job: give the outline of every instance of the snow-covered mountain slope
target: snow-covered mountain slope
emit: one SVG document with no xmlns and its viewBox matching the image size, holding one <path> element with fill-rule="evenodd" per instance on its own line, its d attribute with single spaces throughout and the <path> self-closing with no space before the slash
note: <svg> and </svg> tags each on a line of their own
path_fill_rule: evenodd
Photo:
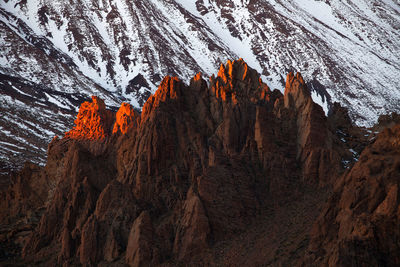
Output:
<svg viewBox="0 0 400 267">
<path fill-rule="evenodd" d="M 327 92 L 333 101 L 338 101 L 349 107 L 354 120 L 360 124 L 368 124 L 376 120 L 381 112 L 400 109 L 400 80 L 395 78 L 400 72 L 400 1 L 385 1 L 355 0 L 351 1 L 329 0 L 324 1 L 302 0 L 281 0 L 259 1 L 199 0 L 195 2 L 180 0 L 178 1 L 190 11 L 200 17 L 213 29 L 216 25 L 221 24 L 228 28 L 232 36 L 236 37 L 255 54 L 264 74 L 272 85 L 279 87 L 278 83 L 290 69 L 298 70 L 302 72 L 306 80 L 311 84 L 311 88 L 320 89 Z M 233 52 L 240 53 L 240 46 Z"/>
<path fill-rule="evenodd" d="M 54 47 L 47 39 L 34 34 L 28 26 L 12 15 L 0 9 L 0 128 L 0 173 L 16 166 L 21 166 L 27 159 L 36 163 L 44 163 L 47 145 L 55 135 L 63 134 L 73 123 L 73 119 L 78 106 L 92 94 L 102 95 L 111 106 L 116 106 L 121 100 L 101 87 L 81 73 L 72 60 Z"/>
<path fill-rule="evenodd" d="M 128 101 L 139 109 L 164 75 L 176 75 L 186 81 L 200 70 L 206 76 L 216 72 L 220 64 L 227 60 L 242 57 L 251 66 L 263 74 L 263 80 L 272 88 L 282 89 L 284 77 L 291 70 L 300 71 L 313 90 L 313 95 L 327 111 L 329 103 L 338 101 L 349 108 L 353 119 L 360 125 L 372 124 L 384 112 L 400 111 L 400 48 L 400 3 L 396 0 L 319 0 L 199 0 L 195 1 L 177 0 L 79 0 L 73 1 L 51 0 L 0 0 L 0 72 L 2 76 L 0 84 L 2 108 L 1 113 L 1 142 L 6 143 L 0 150 L 4 159 L 10 159 L 10 154 L 22 156 L 31 150 L 39 155 L 54 135 L 62 133 L 73 120 L 69 114 L 76 112 L 77 101 L 94 94 L 101 96 L 110 106 L 122 101 Z M 29 138 L 20 133 L 26 133 L 26 128 L 19 124 L 15 110 L 28 113 L 33 121 L 43 113 L 49 121 L 58 122 L 48 125 L 47 131 L 41 131 L 42 123 L 37 121 L 37 131 L 30 131 Z M 23 141 L 36 137 L 38 149 L 22 145 Z M 31 97 L 29 101 L 19 102 L 22 97 Z M 49 112 L 41 112 L 41 107 Z M 12 148 L 16 143 L 19 149 Z"/>
<path fill-rule="evenodd" d="M 100 1 L 96 0 L 76 1 L 72 4 L 68 1 L 55 0 L 36 0 L 18 1 L 14 0 L 3 4 L 3 8 L 12 13 L 30 26 L 35 34 L 39 36 L 45 36 L 53 45 L 57 49 L 69 56 L 83 74 L 111 92 L 129 97 L 134 106 L 140 107 L 145 99 L 141 99 L 136 94 L 136 85 L 132 81 L 140 74 L 142 94 L 150 90 L 154 91 L 160 80 L 167 74 L 173 74 L 186 78 L 192 76 L 194 71 L 213 72 L 217 67 L 221 57 L 225 59 L 237 56 L 229 48 L 195 18 L 178 4 L 172 1 Z"/>
</svg>

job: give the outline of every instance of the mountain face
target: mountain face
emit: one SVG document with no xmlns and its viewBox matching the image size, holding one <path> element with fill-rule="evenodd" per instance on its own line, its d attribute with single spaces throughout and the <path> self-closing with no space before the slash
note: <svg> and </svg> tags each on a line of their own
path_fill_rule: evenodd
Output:
<svg viewBox="0 0 400 267">
<path fill-rule="evenodd" d="M 373 144 L 367 147 L 360 156 L 359 162 L 337 182 L 334 192 L 315 224 L 313 229 L 308 256 L 305 262 L 312 263 L 318 262 L 322 265 L 349 266 L 358 264 L 373 266 L 398 266 L 400 262 L 399 254 L 400 248 L 397 241 L 400 235 L 399 229 L 400 217 L 399 195 L 400 151 L 400 124 L 384 130 Z"/>
<path fill-rule="evenodd" d="M 5 169 L 18 165 L 25 159 L 43 163 L 45 146 L 56 134 L 60 135 L 72 126 L 71 122 L 79 103 L 93 95 L 101 97 L 109 106 L 117 107 L 118 103 L 125 101 L 140 109 L 165 75 L 173 75 L 188 81 L 193 74 L 201 71 L 206 76 L 212 75 L 220 64 L 231 58 L 244 58 L 248 64 L 262 74 L 262 78 L 271 88 L 283 91 L 285 76 L 290 71 L 301 71 L 315 100 L 323 106 L 326 112 L 335 100 L 348 108 L 350 117 L 359 125 L 370 125 L 375 122 L 380 114 L 398 111 L 400 81 L 396 78 L 400 73 L 399 53 L 400 35 L 400 5 L 395 1 L 315 1 L 293 0 L 256 1 L 212 0 L 184 1 L 178 0 L 118 1 L 3 0 L 0 4 L 0 60 L 1 116 L 0 121 L 2 146 L 0 156 Z"/>
<path fill-rule="evenodd" d="M 328 118 L 321 107 L 313 102 L 310 91 L 300 73 L 287 75 L 284 94 L 265 85 L 258 74 L 241 59 L 222 65 L 216 76 L 212 76 L 208 84 L 199 73 L 187 84 L 175 77 L 165 76 L 156 93 L 147 99 L 140 114 L 124 102 L 117 111 L 108 110 L 103 100 L 95 96 L 81 105 L 74 127 L 61 138 L 55 138 L 49 145 L 46 167 L 26 164 L 22 171 L 14 175 L 12 184 L 1 196 L 0 216 L 3 227 L 1 233 L 1 253 L 3 262 L 17 264 L 84 266 L 243 266 L 271 265 L 275 266 L 350 265 L 395 266 L 399 264 L 399 207 L 398 194 L 400 127 L 396 116 L 382 118 L 381 125 L 395 125 L 376 135 L 353 125 L 346 109 L 335 103 Z"/>
</svg>

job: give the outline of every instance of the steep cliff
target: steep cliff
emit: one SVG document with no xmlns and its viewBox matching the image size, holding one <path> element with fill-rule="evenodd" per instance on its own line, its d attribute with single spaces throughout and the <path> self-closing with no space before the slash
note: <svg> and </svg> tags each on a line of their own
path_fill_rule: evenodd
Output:
<svg viewBox="0 0 400 267">
<path fill-rule="evenodd" d="M 199 73 L 187 84 L 174 77 L 165 77 L 156 92 L 145 102 L 141 115 L 124 102 L 116 113 L 106 109 L 103 101 L 96 97 L 82 104 L 74 128 L 61 139 L 55 138 L 49 145 L 47 166 L 40 172 L 56 184 L 55 188 L 45 192 L 45 202 L 38 206 L 45 207 L 40 221 L 24 243 L 22 254 L 24 262 L 38 264 L 81 265 L 85 266 L 126 264 L 134 266 L 190 264 L 195 265 L 280 264 L 299 263 L 308 246 L 309 232 L 321 206 L 329 194 L 329 188 L 356 161 L 349 149 L 359 153 L 364 148 L 363 131 L 352 126 L 345 110 L 337 106 L 327 118 L 321 107 L 313 102 L 309 91 L 301 75 L 289 73 L 284 95 L 277 90 L 272 91 L 261 80 L 257 72 L 240 59 L 222 64 L 217 75 L 205 81 Z M 5 195 L 10 196 L 11 188 Z"/>
<path fill-rule="evenodd" d="M 334 192 L 323 209 L 313 228 L 310 244 L 305 262 L 305 266 L 311 263 L 327 266 L 399 266 L 400 262 L 399 226 L 400 222 L 399 188 L 400 166 L 400 124 L 384 129 L 361 154 L 358 162 L 337 181 Z"/>
</svg>

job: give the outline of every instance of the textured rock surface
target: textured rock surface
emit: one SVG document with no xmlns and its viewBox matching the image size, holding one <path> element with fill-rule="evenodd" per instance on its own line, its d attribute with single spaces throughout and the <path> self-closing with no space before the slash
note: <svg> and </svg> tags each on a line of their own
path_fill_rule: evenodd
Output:
<svg viewBox="0 0 400 267">
<path fill-rule="evenodd" d="M 218 66 L 230 58 L 242 57 L 261 74 L 264 81 L 273 89 L 277 88 L 283 92 L 286 74 L 291 71 L 300 71 L 312 92 L 312 96 L 327 109 L 331 103 L 337 101 L 348 108 L 351 118 L 359 123 L 372 124 L 380 114 L 399 111 L 400 89 L 400 53 L 398 48 L 400 44 L 400 5 L 398 1 L 365 0 L 331 1 L 303 0 L 206 0 L 135 0 L 106 1 L 88 0 L 65 1 L 61 0 L 5 0 L 0 2 L 0 117 L 0 174 L 16 167 L 22 167 L 25 159 L 44 165 L 46 159 L 44 153 L 48 143 L 53 137 L 71 129 L 77 106 L 93 94 L 103 98 L 108 106 L 118 106 L 123 100 L 140 109 L 165 75 L 177 76 L 183 80 L 189 80 L 193 74 L 201 71 L 208 77 L 217 71 Z"/>
<path fill-rule="evenodd" d="M 208 248 L 208 244 L 210 237 L 210 228 L 207 215 L 206 214 L 202 203 L 198 195 L 194 193 L 193 189 L 189 189 L 187 197 L 183 207 L 183 215 L 181 219 L 180 225 L 176 232 L 176 235 L 174 243 L 174 252 L 179 260 L 189 260 L 198 253 L 198 252 Z"/>
<path fill-rule="evenodd" d="M 74 128 L 65 134 L 65 138 L 78 139 L 99 140 L 103 140 L 107 136 L 111 134 L 109 133 L 113 118 L 112 117 L 112 113 L 106 109 L 104 101 L 93 95 L 92 99 L 92 103 L 88 102 L 84 102 L 81 106 L 78 113 Z M 118 114 L 118 118 L 117 123 L 118 125 L 123 123 L 123 118 L 121 119 L 123 111 L 122 109 Z"/>
<path fill-rule="evenodd" d="M 139 217 L 137 217 L 132 226 L 129 236 L 128 243 L 126 251 L 126 263 L 130 266 L 150 266 L 152 261 L 153 254 L 152 252 L 154 248 L 153 243 L 153 232 L 151 219 L 148 213 L 144 211 Z"/>
<path fill-rule="evenodd" d="M 319 265 L 340 266 L 396 266 L 400 265 L 399 222 L 400 208 L 399 204 L 400 150 L 400 124 L 391 128 L 387 128 L 377 136 L 376 140 L 363 151 L 354 167 L 341 177 L 335 186 L 335 190 L 313 228 L 312 237 L 306 259 L 305 266 L 312 262 Z"/>
<path fill-rule="evenodd" d="M 346 177 L 363 162 L 362 158 L 349 170 L 356 160 L 349 150 L 360 151 L 364 146 L 363 131 L 351 125 L 345 109 L 337 104 L 327 119 L 320 107 L 314 103 L 301 75 L 288 74 L 284 96 L 277 90 L 272 91 L 260 79 L 259 74 L 240 59 L 222 64 L 217 75 L 210 78 L 209 85 L 198 73 L 187 85 L 175 77 L 165 77 L 154 95 L 145 103 L 141 115 L 125 104 L 115 113 L 106 109 L 103 102 L 97 98 L 82 105 L 74 128 L 61 139 L 55 138 L 49 146 L 48 161 L 44 172 L 57 186 L 49 193 L 43 216 L 31 235 L 23 243 L 22 257 L 26 263 L 52 265 L 127 265 L 134 266 L 159 265 L 167 266 L 184 265 L 258 265 L 262 264 L 287 265 L 303 262 L 304 253 L 329 236 L 314 229 L 312 241 L 309 245 L 309 233 L 322 205 L 329 195 L 329 189 L 344 172 Z M 382 204 L 381 212 L 391 211 L 396 189 L 388 188 L 387 204 Z M 323 263 L 332 254 L 317 254 Z M 373 172 L 378 173 L 381 169 L 378 165 Z"/>
<path fill-rule="evenodd" d="M 54 178 L 49 176 L 43 168 L 31 163 L 26 163 L 21 171 L 17 173 L 12 173 L 10 178 L 11 182 L 7 190 L 2 189 L 0 193 L 0 262 L 12 259 L 8 264 L 13 264 L 18 262 L 18 256 L 21 252 L 21 248 L 27 241 L 29 236 L 38 224 L 46 204 L 51 193 L 54 189 L 56 185 Z"/>
<path fill-rule="evenodd" d="M 125 134 L 132 128 L 130 127 L 135 127 L 135 125 L 139 122 L 137 121 L 140 117 L 140 114 L 133 109 L 131 105 L 127 103 L 123 103 L 119 109 L 116 114 L 116 120 L 114 124 L 113 130 L 113 134 L 117 133 L 118 132 Z"/>
</svg>

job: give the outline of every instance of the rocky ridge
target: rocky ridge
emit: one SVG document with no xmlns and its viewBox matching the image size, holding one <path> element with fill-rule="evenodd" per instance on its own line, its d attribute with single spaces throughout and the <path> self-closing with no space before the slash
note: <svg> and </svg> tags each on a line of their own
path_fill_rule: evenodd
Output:
<svg viewBox="0 0 400 267">
<path fill-rule="evenodd" d="M 303 78 L 299 73 L 287 75 L 285 94 L 277 90 L 272 91 L 261 80 L 259 74 L 241 59 L 221 65 L 218 74 L 205 81 L 199 72 L 187 85 L 175 77 L 165 77 L 156 92 L 145 103 L 141 114 L 135 112 L 129 104 L 122 104 L 117 113 L 107 110 L 102 100 L 97 97 L 82 104 L 74 128 L 61 139 L 55 138 L 49 145 L 48 160 L 45 168 L 29 167 L 2 196 L 7 204 L 0 209 L 1 216 L 12 229 L 20 220 L 15 214 L 5 215 L 11 207 L 18 207 L 23 221 L 34 217 L 34 223 L 11 234 L 3 229 L 2 241 L 22 246 L 22 261 L 39 265 L 128 265 L 133 266 L 190 264 L 195 265 L 234 265 L 244 261 L 251 265 L 264 264 L 298 264 L 317 261 L 346 264 L 346 250 L 341 249 L 334 240 L 336 228 L 329 228 L 329 219 L 343 213 L 342 206 L 334 203 L 344 193 L 343 210 L 349 205 L 346 188 L 352 186 L 352 174 L 363 168 L 365 151 L 397 142 L 395 131 L 388 130 L 388 139 L 379 135 L 377 141 L 362 153 L 358 162 L 353 153 L 361 153 L 368 141 L 363 130 L 353 126 L 345 110 L 336 104 L 327 118 L 320 106 L 314 103 Z M 391 219 L 396 188 L 388 185 L 386 192 L 371 199 L 375 206 L 383 206 L 378 213 L 383 223 L 397 223 Z M 318 219 L 318 212 L 329 195 L 329 188 L 336 183 L 335 192 Z M 22 187 L 31 192 L 37 190 L 36 182 L 41 184 L 40 198 L 20 193 Z M 380 246 L 372 257 L 386 257 Z M 351 240 L 348 231 L 342 231 L 341 240 Z M 336 220 L 344 225 L 350 224 L 341 214 Z M 365 203 L 359 193 L 352 203 Z M 376 174 L 386 169 L 379 165 L 373 170 Z M 380 235 L 386 236 L 383 226 L 376 229 Z M 361 255 L 352 262 L 361 262 L 366 259 Z M 396 153 L 396 145 L 387 157 Z M 361 188 L 370 188 L 369 184 L 360 184 Z M 356 211 L 348 216 L 359 216 Z M 23 239 L 17 239 L 24 230 Z M 314 248 L 325 248 L 322 252 Z"/>
<path fill-rule="evenodd" d="M 358 162 L 337 181 L 333 193 L 312 229 L 310 245 L 305 262 L 307 266 L 311 263 L 324 266 L 350 266 L 354 265 L 373 266 L 398 266 L 400 262 L 400 246 L 398 242 L 399 236 L 400 203 L 399 198 L 400 152 L 400 126 L 397 122 L 396 126 L 385 128 L 377 137 L 361 154 Z"/>
<path fill-rule="evenodd" d="M 13 169 L 21 167 L 27 157 L 36 163 L 45 164 L 44 152 L 50 140 L 71 128 L 79 104 L 92 95 L 100 96 L 110 106 L 116 107 L 122 102 L 130 102 L 138 111 L 165 75 L 172 75 L 188 81 L 194 73 L 201 72 L 207 77 L 216 72 L 219 64 L 230 58 L 242 57 L 262 75 L 262 79 L 273 89 L 284 91 L 286 74 L 291 71 L 301 71 L 313 98 L 326 111 L 336 101 L 348 108 L 350 117 L 359 124 L 372 125 L 381 114 L 398 110 L 400 83 L 394 78 L 399 76 L 399 4 L 394 1 L 363 0 L 342 2 L 338 0 L 322 1 L 287 0 L 262 1 L 210 0 L 186 1 L 176 0 L 128 1 L 104 1 L 82 0 L 71 2 L 56 0 L 5 0 L 0 2 L 0 140 L 0 173 L 6 173 Z"/>
</svg>

